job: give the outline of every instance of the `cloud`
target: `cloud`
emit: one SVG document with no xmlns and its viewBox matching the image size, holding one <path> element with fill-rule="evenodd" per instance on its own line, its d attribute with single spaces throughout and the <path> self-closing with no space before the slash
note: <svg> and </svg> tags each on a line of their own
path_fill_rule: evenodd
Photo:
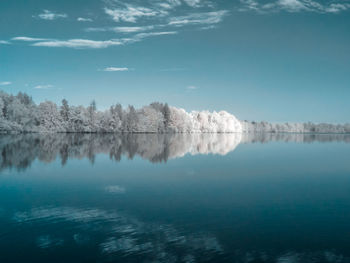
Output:
<svg viewBox="0 0 350 263">
<path fill-rule="evenodd" d="M 160 36 L 169 35 L 173 35 L 179 33 L 176 31 L 161 31 L 159 32 L 151 32 L 139 33 L 128 38 L 123 38 L 123 41 L 126 43 L 132 43 L 139 42 L 146 38 Z"/>
<path fill-rule="evenodd" d="M 212 24 L 221 22 L 223 18 L 228 12 L 228 10 L 223 10 L 208 12 L 194 13 L 187 15 L 177 17 L 173 15 L 175 11 L 173 9 L 183 4 L 183 3 L 193 8 L 206 7 L 214 8 L 215 4 L 208 0 L 167 0 L 163 1 L 157 0 L 148 2 L 150 5 L 146 7 L 128 4 L 124 4 L 116 0 L 106 1 L 109 4 L 104 9 L 105 13 L 110 16 L 116 22 L 127 22 L 134 23 L 141 18 L 147 18 L 157 20 L 156 24 L 165 17 L 168 22 L 164 25 L 158 25 L 161 26 L 183 26 L 187 24 Z M 179 15 L 177 11 L 175 15 Z"/>
<path fill-rule="evenodd" d="M 141 41 L 146 38 L 160 36 L 169 35 L 173 35 L 179 33 L 176 31 L 161 31 L 159 32 L 151 32 L 139 33 L 132 36 L 128 38 L 124 38 L 120 40 L 125 44 L 132 43 L 133 43 Z"/>
<path fill-rule="evenodd" d="M 121 21 L 134 23 L 136 22 L 138 18 L 145 17 L 151 17 L 163 15 L 167 12 L 163 11 L 162 11 L 144 7 L 139 7 L 126 4 L 124 8 L 113 9 L 107 8 L 104 9 L 105 13 L 112 17 L 112 18 L 115 22 L 119 22 Z"/>
<path fill-rule="evenodd" d="M 297 0 L 278 0 L 277 3 L 283 8 L 291 12 L 297 12 L 303 10 L 308 10 L 308 9 L 301 1 Z"/>
<path fill-rule="evenodd" d="M 148 37 L 177 34 L 177 31 L 162 31 L 158 32 L 139 33 L 127 38 L 116 39 L 104 40 L 77 39 L 60 40 L 56 39 L 37 38 L 23 37 L 17 37 L 12 39 L 30 42 L 36 42 L 31 44 L 32 46 L 41 47 L 54 47 L 82 49 L 97 49 L 104 48 L 132 43 L 138 42 Z"/>
<path fill-rule="evenodd" d="M 187 26 L 196 26 L 200 30 L 213 29 L 215 24 L 220 23 L 229 12 L 228 10 L 220 10 L 208 12 L 195 12 L 182 16 L 173 16 L 174 10 L 177 6 L 184 5 L 195 7 L 208 7 L 215 8 L 210 0 L 157 0 L 147 1 L 148 6 L 140 6 L 133 4 L 126 3 L 116 0 L 105 0 L 106 5 L 104 8 L 105 13 L 109 16 L 116 22 L 124 22 L 119 26 L 90 27 L 85 29 L 86 32 L 111 32 L 125 34 L 123 37 L 112 38 L 105 40 L 99 40 L 75 38 L 70 39 L 38 38 L 22 36 L 15 37 L 11 40 L 18 41 L 33 42 L 30 46 L 43 47 L 55 47 L 81 49 L 98 49 L 134 43 L 141 41 L 149 37 L 178 34 L 179 30 L 173 30 Z M 67 17 L 67 14 L 54 14 L 48 10 L 44 10 L 45 19 L 54 19 L 60 17 Z M 147 18 L 151 19 L 153 23 L 132 26 L 126 23 L 134 23 L 143 18 Z M 77 21 L 84 22 L 89 22 L 93 20 L 89 18 L 77 17 Z M 179 14 L 178 9 L 175 14 Z"/>
<path fill-rule="evenodd" d="M 67 18 L 68 16 L 67 14 L 63 14 L 55 13 L 49 10 L 43 10 L 43 13 L 40 14 L 36 16 L 33 16 L 44 20 L 53 20 L 61 18 Z"/>
<path fill-rule="evenodd" d="M 3 44 L 3 45 L 12 44 L 10 42 L 2 40 L 0 40 L 0 45 Z"/>
<path fill-rule="evenodd" d="M 260 9 L 259 4 L 257 1 L 253 0 L 240 0 L 240 1 L 242 5 L 238 10 L 240 11 L 244 11 L 253 10 L 258 11 Z"/>
<path fill-rule="evenodd" d="M 156 27 L 154 26 L 141 26 L 137 27 L 114 27 L 113 30 L 115 32 L 129 33 L 136 32 L 140 32 L 154 29 Z"/>
<path fill-rule="evenodd" d="M 20 37 L 15 37 L 10 40 L 17 41 L 33 42 L 42 41 L 47 41 L 51 39 L 43 38 L 35 38 L 22 36 Z"/>
<path fill-rule="evenodd" d="M 176 7 L 181 5 L 183 3 L 179 0 L 167 0 L 165 1 L 161 1 L 163 2 L 159 4 L 161 5 L 162 4 L 166 4 L 162 6 L 166 7 L 166 5 L 170 6 L 172 8 Z"/>
<path fill-rule="evenodd" d="M 136 39 L 140 39 L 148 37 L 157 36 L 166 35 L 170 35 L 177 34 L 177 31 L 165 31 L 163 32 L 154 32 L 142 33 L 136 34 L 134 38 Z"/>
<path fill-rule="evenodd" d="M 99 41 L 84 39 L 72 39 L 68 40 L 55 40 L 39 42 L 32 44 L 32 46 L 45 47 L 59 47 L 74 48 L 79 49 L 94 48 L 92 49 L 106 48 L 112 46 L 122 45 L 123 41 L 118 40 L 114 39 L 111 40 Z"/>
<path fill-rule="evenodd" d="M 188 5 L 192 7 L 199 7 L 201 2 L 201 0 L 184 0 L 184 2 Z"/>
<path fill-rule="evenodd" d="M 103 71 L 110 72 L 118 72 L 125 71 L 129 71 L 129 68 L 125 67 L 108 67 L 104 69 L 103 70 Z"/>
<path fill-rule="evenodd" d="M 214 25 L 207 25 L 209 26 L 204 26 L 199 29 L 201 30 L 208 30 L 218 28 Z"/>
<path fill-rule="evenodd" d="M 177 34 L 179 32 L 175 31 L 162 31 L 158 32 L 151 32 L 139 33 L 128 38 L 123 38 L 124 43 L 132 43 L 139 42 L 146 38 L 158 36 L 171 35 Z"/>
<path fill-rule="evenodd" d="M 85 18 L 79 17 L 78 16 L 77 21 L 82 22 L 92 22 L 94 21 L 90 18 Z"/>
<path fill-rule="evenodd" d="M 188 90 L 190 91 L 198 89 L 198 87 L 191 85 L 192 86 L 188 86 L 187 89 Z"/>
<path fill-rule="evenodd" d="M 350 9 L 350 4 L 344 3 L 333 3 L 329 5 L 325 10 L 325 12 L 330 13 L 338 13 L 342 11 L 346 11 L 346 10 Z"/>
<path fill-rule="evenodd" d="M 152 30 L 157 26 L 151 25 L 149 26 L 135 26 L 129 27 L 131 26 L 115 27 L 95 28 L 93 27 L 85 29 L 85 31 L 90 32 L 104 32 L 109 31 L 119 33 L 133 33 L 151 30 Z M 159 27 L 158 25 L 157 27 Z"/>
<path fill-rule="evenodd" d="M 184 3 L 189 6 L 195 8 L 201 7 L 205 6 L 212 7 L 213 5 L 211 1 L 195 0 L 183 0 Z M 158 3 L 159 6 L 165 9 L 170 9 L 175 8 L 182 5 L 182 2 L 179 0 L 167 0 L 169 1 L 164 1 L 160 3 Z"/>
<path fill-rule="evenodd" d="M 170 3 L 158 3 L 158 6 L 164 9 L 171 9 L 175 7 L 177 5 L 174 5 Z M 181 5 L 181 2 L 180 3 Z"/>
<path fill-rule="evenodd" d="M 255 0 L 240 0 L 242 6 L 237 10 L 242 11 L 255 11 L 259 13 L 267 13 L 284 11 L 286 12 L 295 13 L 305 11 L 303 12 L 327 13 L 331 13 L 335 14 L 350 9 L 350 3 L 342 2 L 320 2 L 312 0 L 280 0 L 261 3 Z"/>
<path fill-rule="evenodd" d="M 34 87 L 34 89 L 51 89 L 55 86 L 49 84 L 47 85 L 39 85 Z"/>
<path fill-rule="evenodd" d="M 0 82 L 0 86 L 7 86 L 12 84 L 12 82 L 8 81 L 3 81 L 5 82 Z"/>
<path fill-rule="evenodd" d="M 185 16 L 174 17 L 170 18 L 169 25 L 179 26 L 183 26 L 193 24 L 215 24 L 221 22 L 226 15 L 228 14 L 228 10 L 222 10 L 218 11 L 208 12 L 199 13 L 195 13 Z"/>
</svg>

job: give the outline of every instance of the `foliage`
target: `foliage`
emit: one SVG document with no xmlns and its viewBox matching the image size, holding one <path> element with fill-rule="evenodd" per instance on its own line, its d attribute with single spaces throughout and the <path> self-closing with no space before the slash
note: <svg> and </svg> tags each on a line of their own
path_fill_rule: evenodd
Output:
<svg viewBox="0 0 350 263">
<path fill-rule="evenodd" d="M 193 111 L 189 113 L 182 109 L 171 107 L 166 104 L 155 102 L 136 110 L 131 104 L 125 111 L 120 104 L 112 105 L 107 111 L 98 111 L 95 100 L 94 99 L 88 107 L 69 105 L 67 100 L 62 100 L 62 104 L 59 108 L 55 103 L 48 101 L 43 102 L 36 106 L 31 97 L 24 93 L 19 93 L 15 96 L 0 91 L 0 132 L 4 133 L 21 132 L 70 132 L 99 133 L 166 133 L 170 132 L 175 133 L 220 133 L 243 132 L 284 132 L 307 133 L 350 133 L 350 124 L 342 125 L 303 123 L 292 123 L 276 124 L 264 122 L 255 123 L 257 122 L 240 121 L 226 111 L 215 112 L 203 111 Z"/>
</svg>

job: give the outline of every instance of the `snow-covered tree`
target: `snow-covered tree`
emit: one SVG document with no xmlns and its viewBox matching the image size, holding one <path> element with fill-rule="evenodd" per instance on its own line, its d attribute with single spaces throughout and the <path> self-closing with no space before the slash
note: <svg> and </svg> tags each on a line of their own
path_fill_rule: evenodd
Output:
<svg viewBox="0 0 350 263">
<path fill-rule="evenodd" d="M 0 96 L 0 118 L 3 118 L 4 116 L 4 112 L 3 112 L 5 105 L 5 104 L 2 98 Z"/>
<path fill-rule="evenodd" d="M 62 105 L 58 108 L 55 103 L 48 101 L 43 102 L 38 105 L 34 103 L 31 97 L 24 93 L 18 93 L 16 96 L 0 91 L 0 132 L 82 132 L 89 133 L 93 132 L 108 133 L 120 132 L 131 133 L 141 132 L 150 133 L 236 133 L 244 132 L 261 133 L 350 133 L 350 124 L 343 125 L 322 123 L 318 124 L 312 123 L 280 123 L 258 122 L 240 121 L 233 115 L 225 111 L 216 112 L 202 111 L 197 111 L 187 112 L 183 109 L 171 107 L 166 104 L 155 102 L 136 110 L 131 104 L 125 111 L 119 103 L 111 107 L 107 111 L 98 111 L 96 107 L 96 103 L 94 99 L 88 107 L 78 106 L 69 106 L 67 100 L 62 100 Z"/>
<path fill-rule="evenodd" d="M 62 117 L 60 113 L 57 108 L 57 105 L 52 102 L 48 101 L 46 101 L 39 104 L 38 108 L 39 118 L 38 116 L 39 121 L 40 131 L 46 131 L 64 132 L 65 130 L 63 126 Z"/>
<path fill-rule="evenodd" d="M 134 107 L 135 106 L 129 105 L 128 110 L 126 117 L 127 126 L 126 124 L 127 130 L 125 131 L 130 132 L 138 132 L 137 130 L 138 116 Z"/>
<path fill-rule="evenodd" d="M 60 113 L 62 117 L 63 121 L 67 122 L 69 119 L 69 108 L 68 101 L 65 99 L 62 100 L 62 104 L 61 108 Z"/>
<path fill-rule="evenodd" d="M 97 127 L 96 111 L 97 109 L 95 100 L 93 100 L 90 104 L 90 105 L 87 110 L 88 112 L 89 123 L 90 131 L 93 132 L 97 131 Z"/>
</svg>

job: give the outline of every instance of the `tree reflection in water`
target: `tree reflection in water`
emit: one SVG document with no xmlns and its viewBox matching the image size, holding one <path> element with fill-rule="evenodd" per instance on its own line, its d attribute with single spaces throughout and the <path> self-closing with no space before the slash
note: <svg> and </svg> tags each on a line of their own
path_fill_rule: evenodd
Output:
<svg viewBox="0 0 350 263">
<path fill-rule="evenodd" d="M 350 142 L 350 134 L 284 134 L 262 133 L 258 134 L 244 133 L 232 133 L 226 134 L 222 133 L 210 134 L 199 133 L 189 134 L 83 134 L 77 133 L 67 134 L 54 134 L 34 134 L 4 135 L 0 136 L 0 170 L 14 167 L 20 171 L 30 166 L 33 161 L 37 159 L 42 162 L 53 162 L 59 155 L 62 165 L 66 164 L 69 158 L 78 158 L 76 159 L 88 158 L 93 164 L 96 154 L 108 154 L 112 160 L 120 161 L 124 155 L 127 159 L 132 159 L 137 155 L 153 163 L 166 162 L 170 159 L 182 157 L 187 154 L 195 155 L 198 154 L 217 154 L 224 155 L 234 150 L 241 143 L 265 143 L 273 141 L 298 142 L 300 143 L 325 142 Z"/>
</svg>

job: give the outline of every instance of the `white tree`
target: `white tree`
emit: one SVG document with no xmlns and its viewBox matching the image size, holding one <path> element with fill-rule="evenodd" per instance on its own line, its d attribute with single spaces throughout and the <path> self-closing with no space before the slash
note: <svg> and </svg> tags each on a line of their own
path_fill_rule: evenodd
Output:
<svg viewBox="0 0 350 263">
<path fill-rule="evenodd" d="M 127 110 L 123 111 L 122 106 L 118 104 L 103 112 L 97 110 L 95 101 L 92 101 L 89 107 L 77 106 L 69 106 L 67 101 L 63 100 L 60 109 L 53 102 L 47 101 L 42 103 L 38 106 L 34 103 L 31 97 L 24 93 L 19 93 L 15 96 L 0 91 L 0 132 L 35 132 L 39 131 L 56 132 L 144 132 L 161 133 L 166 132 L 189 133 L 238 133 L 242 132 L 267 133 L 289 132 L 290 133 L 350 133 L 350 124 L 343 125 L 322 123 L 316 124 L 310 122 L 306 123 L 280 123 L 258 122 L 240 121 L 233 115 L 225 111 L 216 112 L 202 111 L 193 111 L 189 113 L 182 109 L 170 107 L 166 104 L 156 102 L 137 110 L 133 106 L 129 106 Z"/>
<path fill-rule="evenodd" d="M 0 118 L 3 118 L 4 116 L 3 112 L 5 105 L 4 101 L 3 100 L 1 96 L 0 99 Z"/>
<path fill-rule="evenodd" d="M 48 101 L 46 101 L 39 104 L 39 115 L 40 131 L 50 131 L 61 132 L 65 131 L 62 124 L 63 124 L 63 120 L 61 115 L 57 108 L 57 105 L 52 102 Z"/>
</svg>

